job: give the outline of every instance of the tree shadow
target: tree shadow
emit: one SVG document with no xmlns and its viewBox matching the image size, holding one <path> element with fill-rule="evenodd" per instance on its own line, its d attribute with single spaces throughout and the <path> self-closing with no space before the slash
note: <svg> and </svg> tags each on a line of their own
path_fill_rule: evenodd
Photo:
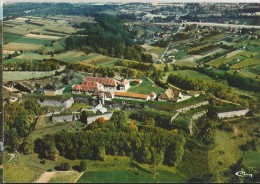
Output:
<svg viewBox="0 0 260 184">
<path fill-rule="evenodd" d="M 134 167 L 140 170 L 149 174 L 154 174 L 152 172 L 144 168 L 143 168 L 137 164 L 133 162 L 131 162 L 130 165 L 132 167 Z"/>
<path fill-rule="evenodd" d="M 72 165 L 72 169 L 76 171 L 80 172 L 80 167 L 78 165 L 74 165 L 73 167 Z"/>
</svg>

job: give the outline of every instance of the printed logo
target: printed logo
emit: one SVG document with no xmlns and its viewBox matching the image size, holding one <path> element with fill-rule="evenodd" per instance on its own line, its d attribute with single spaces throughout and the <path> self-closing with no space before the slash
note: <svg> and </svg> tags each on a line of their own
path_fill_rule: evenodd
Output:
<svg viewBox="0 0 260 184">
<path fill-rule="evenodd" d="M 247 173 L 243 171 L 239 171 L 234 174 L 240 177 L 251 177 L 251 179 L 253 175 L 251 174 L 247 174 Z"/>
</svg>

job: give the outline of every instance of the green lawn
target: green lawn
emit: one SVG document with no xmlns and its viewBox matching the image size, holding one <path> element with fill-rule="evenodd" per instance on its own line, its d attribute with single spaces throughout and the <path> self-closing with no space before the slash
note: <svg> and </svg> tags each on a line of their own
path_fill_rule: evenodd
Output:
<svg viewBox="0 0 260 184">
<path fill-rule="evenodd" d="M 249 167 L 251 167 L 260 168 L 260 153 L 256 151 L 250 150 L 245 153 L 245 158 L 244 163 Z"/>
<path fill-rule="evenodd" d="M 77 178 L 79 177 L 80 173 L 76 171 L 72 171 L 70 172 L 58 172 L 50 179 L 48 183 L 74 183 Z"/>
<path fill-rule="evenodd" d="M 31 183 L 35 181 L 38 177 L 40 177 L 44 170 L 26 165 L 26 163 L 12 164 L 14 163 L 8 163 L 4 165 L 4 182 L 9 183 Z"/>
<path fill-rule="evenodd" d="M 6 32 L 4 32 L 3 35 L 3 44 L 6 44 L 12 42 L 16 42 L 14 41 L 20 39 L 24 36 L 23 35 L 17 34 Z"/>
<path fill-rule="evenodd" d="M 215 81 L 208 76 L 199 72 L 192 70 L 177 70 L 179 71 L 174 71 L 168 72 L 166 73 L 165 80 L 167 80 L 168 75 L 171 74 L 176 74 L 174 75 L 178 74 L 189 77 L 189 78 L 193 79 L 197 79 L 205 81 L 209 82 L 208 81 L 212 82 Z"/>
<path fill-rule="evenodd" d="M 140 84 L 135 86 L 131 86 L 131 88 L 127 91 L 130 92 L 144 94 L 148 95 L 152 90 L 154 92 L 157 93 L 157 95 L 165 91 L 166 90 L 162 88 L 157 86 L 154 84 L 153 83 L 150 79 L 146 78 L 140 78 L 144 81 Z"/>
<path fill-rule="evenodd" d="M 92 58 L 96 56 L 96 54 L 92 54 L 86 55 L 84 52 L 80 51 L 67 51 L 69 52 L 65 52 L 60 54 L 55 55 L 54 58 L 61 61 L 68 62 L 78 62 L 88 59 Z"/>
<path fill-rule="evenodd" d="M 168 55 L 173 56 L 175 56 L 176 59 L 182 59 L 186 57 L 187 55 L 188 57 L 188 52 L 184 50 L 180 50 L 182 51 L 173 52 L 170 54 Z"/>
<path fill-rule="evenodd" d="M 3 81 L 13 81 L 26 80 L 35 78 L 39 78 L 49 76 L 54 75 L 54 71 L 44 72 L 37 72 L 33 71 L 35 72 L 19 71 L 10 71 L 8 72 L 3 72 Z"/>
<path fill-rule="evenodd" d="M 114 169 L 110 170 L 89 171 L 86 171 L 83 175 L 77 182 L 78 183 L 123 183 L 127 182 L 128 183 L 137 183 L 141 182 L 146 183 L 169 182 L 174 182 L 178 183 L 182 182 L 186 182 L 187 180 L 175 173 L 160 169 L 158 171 L 159 175 L 155 177 L 150 173 L 146 171 L 134 169 L 127 169 L 121 170 Z"/>
<path fill-rule="evenodd" d="M 31 38 L 27 37 L 25 37 L 15 40 L 15 43 L 25 43 L 29 44 L 44 45 L 46 43 L 50 42 L 50 40 L 42 39 Z"/>
</svg>

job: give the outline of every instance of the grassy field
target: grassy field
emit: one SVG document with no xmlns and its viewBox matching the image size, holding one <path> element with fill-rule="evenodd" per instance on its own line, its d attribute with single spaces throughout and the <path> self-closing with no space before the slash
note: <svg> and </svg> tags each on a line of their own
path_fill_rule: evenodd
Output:
<svg viewBox="0 0 260 184">
<path fill-rule="evenodd" d="M 84 104 L 78 103 L 74 103 L 70 109 L 71 109 L 71 111 L 75 112 L 76 111 L 80 111 L 82 109 L 93 108 L 91 107 L 93 106 Z"/>
<path fill-rule="evenodd" d="M 10 42 L 14 42 L 14 41 L 22 38 L 23 36 L 23 35 L 11 33 L 9 32 L 4 32 L 3 35 L 3 43 L 4 45 L 10 43 Z"/>
<path fill-rule="evenodd" d="M 223 56 L 209 62 L 206 64 L 213 66 L 219 66 L 219 65 L 232 62 L 232 61 L 237 59 L 241 60 L 238 62 L 241 62 L 246 59 L 252 55 L 256 54 L 256 53 L 248 51 L 237 50 L 232 52 L 228 54 L 226 55 L 228 56 Z"/>
<path fill-rule="evenodd" d="M 246 68 L 251 66 L 260 65 L 260 59 L 258 58 L 248 58 L 244 60 L 231 66 L 230 68 L 233 69 L 241 69 Z"/>
<path fill-rule="evenodd" d="M 256 151 L 250 150 L 248 151 L 247 151 L 245 155 L 245 159 L 244 161 L 245 165 L 249 167 L 260 168 L 260 153 Z"/>
<path fill-rule="evenodd" d="M 46 39 L 41 39 L 28 37 L 25 37 L 15 40 L 15 43 L 28 44 L 43 45 L 46 43 L 50 42 L 50 40 Z"/>
<path fill-rule="evenodd" d="M 79 177 L 80 173 L 76 171 L 71 171 L 69 172 L 59 172 L 55 173 L 55 175 L 50 179 L 48 183 L 74 183 L 77 178 Z"/>
<path fill-rule="evenodd" d="M 39 52 L 43 52 L 41 53 L 45 54 L 49 52 L 52 52 L 62 50 L 64 49 L 63 45 L 59 42 L 56 42 L 54 43 L 50 46 L 51 45 L 45 46 L 40 47 L 37 51 Z"/>
<path fill-rule="evenodd" d="M 19 71 L 20 72 L 16 71 L 11 71 L 7 72 L 3 72 L 3 80 L 4 82 L 11 81 L 27 80 L 29 79 L 38 78 L 54 75 L 55 72 L 54 71 L 46 72 L 37 72 L 33 71 L 35 72 Z"/>
<path fill-rule="evenodd" d="M 152 90 L 154 92 L 157 93 L 157 95 L 165 91 L 166 90 L 162 88 L 155 85 L 152 81 L 147 78 L 140 78 L 144 81 L 140 84 L 135 86 L 133 86 L 127 91 L 130 92 L 144 94 L 148 95 Z"/>
<path fill-rule="evenodd" d="M 64 53 L 58 54 L 57 53 L 54 57 L 55 59 L 66 62 L 79 62 L 92 58 L 96 56 L 96 54 L 94 54 L 86 55 L 84 52 L 80 51 L 69 51 Z"/>
<path fill-rule="evenodd" d="M 112 170 L 88 171 L 84 173 L 82 177 L 76 182 L 79 183 L 136 183 L 140 182 L 145 183 L 169 182 L 173 182 L 177 183 L 186 182 L 186 180 L 180 176 L 172 172 L 167 171 L 160 169 L 158 171 L 159 175 L 155 177 L 150 173 L 147 173 L 147 171 L 136 171 L 132 169 L 116 170 Z"/>
<path fill-rule="evenodd" d="M 156 46 L 151 46 L 146 44 L 141 46 L 146 49 L 146 51 L 150 53 L 154 58 L 155 59 L 159 59 L 160 55 L 164 52 L 165 48 L 158 47 Z"/>
<path fill-rule="evenodd" d="M 28 166 L 27 164 L 23 163 L 16 164 L 12 163 L 8 163 L 4 165 L 4 182 L 9 183 L 31 183 L 35 181 L 38 177 L 40 177 L 44 170 L 41 169 L 36 167 Z"/>
<path fill-rule="evenodd" d="M 176 56 L 174 57 L 179 60 L 180 59 L 182 59 L 188 56 L 188 52 L 183 50 L 175 52 L 173 52 L 168 55 L 172 56 Z"/>
<path fill-rule="evenodd" d="M 16 59 L 20 59 L 22 61 L 27 60 L 29 61 L 32 60 L 30 61 L 35 60 L 39 60 L 48 59 L 51 57 L 48 55 L 41 55 L 36 53 L 28 52 L 26 53 L 24 53 L 14 58 Z"/>
<path fill-rule="evenodd" d="M 80 61 L 81 64 L 84 64 L 98 66 L 105 66 L 103 67 L 110 66 L 114 66 L 117 61 L 119 61 L 119 59 L 106 56 L 98 54 L 89 54 L 87 59 Z"/>
<path fill-rule="evenodd" d="M 176 75 L 178 74 L 189 77 L 189 78 L 194 79 L 199 79 L 205 81 L 213 82 L 214 80 L 210 78 L 210 77 L 206 75 L 193 70 L 177 70 L 179 71 L 175 71 L 167 72 L 165 76 L 165 80 L 167 80 L 168 75 L 172 74 Z"/>
<path fill-rule="evenodd" d="M 181 60 L 179 61 L 174 61 L 176 62 L 172 63 L 173 65 L 183 67 L 181 66 L 192 67 L 196 67 L 197 65 L 198 64 L 189 61 Z"/>
<path fill-rule="evenodd" d="M 4 51 L 5 50 L 12 51 L 27 50 L 25 51 L 30 50 L 35 50 L 41 47 L 42 46 L 38 44 L 26 43 L 9 43 L 3 46 Z"/>
</svg>

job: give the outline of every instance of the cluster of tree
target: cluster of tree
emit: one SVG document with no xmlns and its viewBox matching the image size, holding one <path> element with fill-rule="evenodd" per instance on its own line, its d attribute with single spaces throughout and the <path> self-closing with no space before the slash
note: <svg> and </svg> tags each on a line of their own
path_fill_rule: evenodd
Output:
<svg viewBox="0 0 260 184">
<path fill-rule="evenodd" d="M 194 132 L 194 137 L 196 137 L 196 139 L 201 141 L 205 144 L 207 145 L 214 144 L 215 142 L 215 133 L 217 129 L 216 124 L 214 121 L 209 119 L 210 118 L 205 117 L 203 118 L 201 118 L 196 121 L 196 125 L 195 123 L 193 134 Z M 225 124 L 224 122 L 223 124 Z"/>
<path fill-rule="evenodd" d="M 59 67 L 59 63 L 51 61 L 37 61 L 35 62 L 25 61 L 23 62 L 5 62 L 3 65 L 4 70 L 6 70 L 11 71 L 9 70 L 16 71 L 50 71 L 57 70 Z"/>
<path fill-rule="evenodd" d="M 178 33 L 174 35 L 172 40 L 175 41 L 180 41 L 184 40 L 189 39 L 190 35 L 189 37 L 189 34 L 183 33 Z"/>
<path fill-rule="evenodd" d="M 195 54 L 193 55 L 204 53 L 211 50 L 220 47 L 217 45 L 207 45 L 209 46 L 202 47 L 198 49 L 189 51 L 189 53 L 190 55 Z"/>
<path fill-rule="evenodd" d="M 126 67 L 99 67 L 89 66 L 83 65 L 79 63 L 68 63 L 66 67 L 66 69 L 69 69 L 79 71 L 83 71 L 89 73 L 93 73 L 94 77 L 97 73 L 100 74 L 104 77 L 114 77 L 116 73 L 126 78 L 129 77 L 144 76 L 144 73 L 135 69 L 130 68 Z"/>
<path fill-rule="evenodd" d="M 85 30 L 78 31 L 77 34 L 84 35 L 88 36 L 81 36 L 77 35 L 68 37 L 65 41 L 66 49 L 69 50 L 79 48 L 87 53 L 92 52 L 96 52 L 101 54 L 119 58 L 124 58 L 138 61 L 151 62 L 152 58 L 149 54 L 145 53 L 145 51 L 140 45 L 134 44 L 132 42 L 133 37 L 123 24 L 115 17 L 107 16 L 100 15 L 94 19 L 99 23 L 94 24 L 86 23 L 81 24 L 77 27 L 83 28 Z"/>
<path fill-rule="evenodd" d="M 142 131 L 138 131 L 138 127 L 133 123 L 127 123 L 127 119 L 124 112 L 120 111 L 116 111 L 113 115 L 110 121 L 102 122 L 97 121 L 91 124 L 85 131 L 79 132 L 70 132 L 62 131 L 53 135 L 47 135 L 41 139 L 37 139 L 35 143 L 36 151 L 43 157 L 51 159 L 55 159 L 59 155 L 64 156 L 70 159 L 90 159 L 105 160 L 107 154 L 112 155 L 122 155 L 131 156 L 136 160 L 142 163 L 156 164 L 160 161 L 170 165 L 176 166 L 182 159 L 184 151 L 185 138 L 183 134 L 179 134 L 149 125 L 143 127 Z"/>
<path fill-rule="evenodd" d="M 134 62 L 130 61 L 121 60 L 117 62 L 116 65 L 119 66 L 124 66 L 124 67 L 136 69 L 144 72 L 152 71 L 156 71 L 156 68 L 151 64 L 147 64 Z"/>
<path fill-rule="evenodd" d="M 88 16 L 92 16 L 100 12 L 110 9 L 110 10 L 114 10 L 119 5 L 111 4 L 98 5 L 90 4 L 82 4 L 60 3 L 54 3 L 56 4 L 44 2 L 42 3 L 36 3 L 38 4 L 30 3 L 24 3 L 21 5 L 15 4 L 11 4 L 5 5 L 6 12 L 5 10 L 4 15 L 4 17 L 10 17 L 33 16 L 46 16 L 51 15 L 49 16 L 56 15 L 75 15 Z M 27 10 L 37 9 L 39 11 L 29 11 Z"/>
<path fill-rule="evenodd" d="M 208 83 L 202 80 L 196 80 L 189 78 L 189 77 L 178 74 L 178 75 L 171 74 L 170 76 L 169 74 L 167 81 L 172 84 L 183 89 L 190 90 L 203 90 L 214 95 L 219 98 L 226 100 L 232 101 L 233 102 L 240 103 L 248 107 L 249 107 L 249 101 L 244 99 L 240 98 L 238 94 L 231 92 L 231 90 L 230 88 L 219 84 L 213 83 Z"/>
<path fill-rule="evenodd" d="M 5 57 L 6 59 L 10 59 L 14 57 L 18 56 L 23 53 L 23 50 L 19 50 L 21 51 L 16 51 L 13 53 L 12 54 L 10 53 L 6 56 Z"/>
<path fill-rule="evenodd" d="M 171 123 L 171 121 L 172 115 L 166 114 L 161 111 L 155 112 L 156 111 L 146 110 L 140 110 L 140 111 L 133 113 L 130 116 L 131 119 L 134 119 L 141 122 L 145 122 L 145 124 L 150 125 L 157 126 L 170 130 L 174 127 L 173 126 Z"/>
<path fill-rule="evenodd" d="M 27 100 L 22 103 L 15 102 L 10 104 L 6 104 L 4 107 L 5 111 L 4 112 L 4 134 L 5 144 L 10 147 L 11 150 L 19 150 L 27 154 L 32 153 L 33 151 L 34 144 L 32 139 L 29 135 L 31 131 L 34 127 L 35 116 L 39 114 L 40 107 L 38 103 L 35 101 L 29 100 Z"/>
<path fill-rule="evenodd" d="M 227 81 L 229 85 L 236 87 L 240 89 L 256 92 L 254 93 L 260 93 L 260 82 L 251 78 L 247 78 L 239 75 L 239 73 L 235 72 L 234 71 L 233 75 L 229 74 L 227 74 Z"/>
<path fill-rule="evenodd" d="M 153 43 L 152 42 L 152 46 L 156 46 L 165 48 L 166 47 L 168 46 L 169 42 L 167 40 L 161 39 L 157 41 Z"/>
</svg>

